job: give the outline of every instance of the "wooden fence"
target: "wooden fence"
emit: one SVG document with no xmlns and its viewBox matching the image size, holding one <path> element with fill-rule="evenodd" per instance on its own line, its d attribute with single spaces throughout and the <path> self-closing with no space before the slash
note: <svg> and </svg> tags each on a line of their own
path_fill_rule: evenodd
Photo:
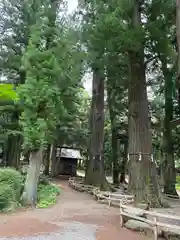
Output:
<svg viewBox="0 0 180 240">
<path fill-rule="evenodd" d="M 163 214 L 158 212 L 148 211 L 140 209 L 138 210 L 145 216 L 141 217 L 140 216 L 131 214 L 132 211 L 132 213 L 137 211 L 137 208 L 131 206 L 125 205 L 120 203 L 120 226 L 123 227 L 124 225 L 124 220 L 123 216 L 124 216 L 141 221 L 147 223 L 154 233 L 154 240 L 158 240 L 158 233 L 161 232 L 169 232 L 177 234 L 180 236 L 180 225 L 165 223 L 162 219 L 170 220 L 171 223 L 173 221 L 171 220 L 179 221 L 180 223 L 180 217 L 178 216 L 167 214 Z"/>
<path fill-rule="evenodd" d="M 119 193 L 113 193 L 105 191 L 101 191 L 97 188 L 96 188 L 91 185 L 84 185 L 83 183 L 83 179 L 78 179 L 79 181 L 78 182 L 76 178 L 70 178 L 69 181 L 69 185 L 75 190 L 87 192 L 94 195 L 97 198 L 98 202 L 106 202 L 110 208 L 112 202 L 115 202 L 118 207 L 119 207 L 120 211 L 120 226 L 123 227 L 124 225 L 124 218 L 125 216 L 131 219 L 133 219 L 146 223 L 153 232 L 154 234 L 154 240 L 158 240 L 159 231 L 160 232 L 169 232 L 174 233 L 179 235 L 179 240 L 180 238 L 180 217 L 175 215 L 165 214 L 153 211 L 145 210 L 135 207 L 131 206 L 134 201 L 134 196 L 132 195 L 127 195 Z M 166 223 L 167 219 L 171 223 Z M 166 221 L 164 220 L 162 219 L 166 219 Z M 173 221 L 176 223 L 172 223 Z M 133 214 L 136 213 L 138 214 Z"/>
</svg>

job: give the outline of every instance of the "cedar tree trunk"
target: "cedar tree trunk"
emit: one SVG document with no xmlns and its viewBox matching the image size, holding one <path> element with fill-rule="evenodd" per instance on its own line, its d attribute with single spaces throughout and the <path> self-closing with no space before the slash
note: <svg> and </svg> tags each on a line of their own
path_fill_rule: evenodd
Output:
<svg viewBox="0 0 180 240">
<path fill-rule="evenodd" d="M 89 184 L 100 187 L 104 189 L 107 187 L 107 184 L 104 171 L 103 144 L 104 146 L 104 72 L 98 68 L 93 68 L 93 76 L 92 97 L 90 123 L 90 144 L 89 155 L 90 153 L 85 179 L 86 184 Z"/>
<path fill-rule="evenodd" d="M 29 166 L 25 183 L 24 190 L 22 196 L 23 203 L 27 205 L 35 206 L 37 202 L 37 192 L 38 184 L 40 173 L 40 169 L 43 158 L 43 150 L 41 149 L 37 151 L 32 151 L 30 154 Z"/>
<path fill-rule="evenodd" d="M 113 87 L 115 87 L 114 85 L 112 88 L 112 83 L 109 81 L 115 81 L 111 79 L 108 79 L 107 82 L 107 94 L 108 98 L 107 99 L 109 111 L 110 118 L 111 124 L 111 145 L 112 151 L 113 175 L 113 182 L 114 184 L 118 184 L 119 182 L 119 168 L 118 155 L 117 150 L 118 152 L 118 145 L 117 130 L 115 124 L 115 119 L 116 115 L 114 110 L 113 107 Z"/>
<path fill-rule="evenodd" d="M 128 133 L 129 137 L 129 155 L 130 159 L 129 166 L 129 189 L 135 196 L 135 201 L 139 203 L 145 203 L 152 207 L 159 207 L 163 205 L 163 201 L 157 178 L 155 162 L 151 161 L 152 147 L 152 137 L 148 107 L 147 91 L 146 82 L 145 72 L 144 55 L 144 44 L 142 39 L 139 43 L 139 48 L 133 49 L 129 52 L 130 75 L 129 88 L 129 117 L 128 121 L 129 125 Z M 141 6 L 138 0 L 134 0 L 132 19 L 132 30 L 142 31 L 141 20 Z"/>
<path fill-rule="evenodd" d="M 163 142 L 164 151 L 163 166 L 163 171 L 164 189 L 164 193 L 172 195 L 178 195 L 176 191 L 176 177 L 175 164 L 173 148 L 173 144 L 172 131 L 171 122 L 173 118 L 173 83 L 172 76 L 171 72 L 167 69 L 167 65 L 166 63 L 162 61 L 162 68 L 164 76 L 165 82 L 165 94 L 164 92 L 165 98 L 165 116 L 164 121 Z"/>
</svg>

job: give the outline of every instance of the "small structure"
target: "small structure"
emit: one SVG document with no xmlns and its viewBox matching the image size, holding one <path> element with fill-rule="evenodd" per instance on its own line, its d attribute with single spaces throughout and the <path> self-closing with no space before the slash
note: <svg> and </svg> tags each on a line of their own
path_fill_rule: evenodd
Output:
<svg viewBox="0 0 180 240">
<path fill-rule="evenodd" d="M 82 157 L 79 150 L 75 149 L 61 148 L 57 148 L 57 152 L 56 157 L 58 158 L 59 162 L 58 171 L 60 176 L 61 175 L 72 176 L 76 176 L 76 175 L 78 160 L 81 160 L 82 158 Z"/>
</svg>

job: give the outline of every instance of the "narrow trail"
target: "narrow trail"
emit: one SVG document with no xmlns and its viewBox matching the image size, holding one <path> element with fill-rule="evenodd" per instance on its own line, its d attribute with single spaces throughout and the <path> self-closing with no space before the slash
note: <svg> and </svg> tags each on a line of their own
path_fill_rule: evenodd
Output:
<svg viewBox="0 0 180 240">
<path fill-rule="evenodd" d="M 119 214 L 118 209 L 114 208 L 109 209 L 106 205 L 100 204 L 93 200 L 93 198 L 85 193 L 79 193 L 68 187 L 67 181 L 59 181 L 58 184 L 63 187 L 58 203 L 53 207 L 46 209 L 36 209 L 14 213 L 15 214 L 0 215 L 0 240 L 34 240 L 38 239 L 45 240 L 84 240 L 133 240 L 147 240 L 147 238 L 136 233 L 119 227 Z"/>
</svg>

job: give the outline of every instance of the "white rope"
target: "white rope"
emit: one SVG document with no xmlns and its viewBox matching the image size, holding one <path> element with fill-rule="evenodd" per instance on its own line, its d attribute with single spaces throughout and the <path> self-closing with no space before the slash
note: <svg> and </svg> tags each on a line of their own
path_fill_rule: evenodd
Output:
<svg viewBox="0 0 180 240">
<path fill-rule="evenodd" d="M 132 154 L 133 153 L 128 153 L 127 158 L 128 161 L 130 161 L 130 154 L 133 155 L 138 155 L 138 160 L 141 161 L 142 161 L 142 156 L 144 155 L 149 156 L 152 162 L 156 161 L 154 159 L 154 158 L 153 154 L 138 152 L 140 153 L 136 153 Z"/>
</svg>

